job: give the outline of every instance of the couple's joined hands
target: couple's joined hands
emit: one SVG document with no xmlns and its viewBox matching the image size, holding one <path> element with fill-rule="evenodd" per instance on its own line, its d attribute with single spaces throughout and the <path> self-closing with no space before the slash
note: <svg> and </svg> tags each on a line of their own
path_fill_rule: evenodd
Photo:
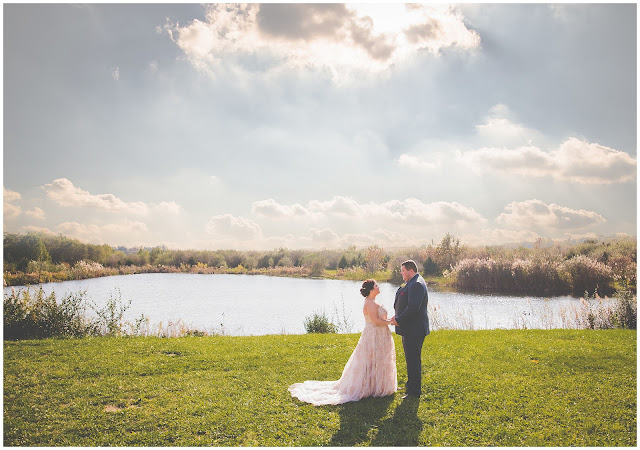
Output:
<svg viewBox="0 0 640 450">
<path fill-rule="evenodd" d="M 391 325 L 397 326 L 400 325 L 396 322 L 395 318 L 395 315 L 389 319 Z"/>
</svg>

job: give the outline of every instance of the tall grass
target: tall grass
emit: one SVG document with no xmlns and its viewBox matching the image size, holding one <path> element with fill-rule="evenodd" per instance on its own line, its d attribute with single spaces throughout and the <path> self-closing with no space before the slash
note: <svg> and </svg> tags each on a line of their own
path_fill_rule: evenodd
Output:
<svg viewBox="0 0 640 450">
<path fill-rule="evenodd" d="M 148 318 L 143 315 L 134 321 L 125 321 L 124 316 L 132 301 L 124 302 L 118 289 L 111 293 L 109 298 L 102 307 L 89 300 L 85 291 L 69 293 L 58 300 L 55 291 L 47 296 L 40 286 L 36 289 L 12 290 L 10 294 L 4 294 L 3 303 L 3 321 L 4 339 L 12 340 L 57 337 L 120 336 L 147 336 L 154 335 L 166 337 L 217 334 L 213 330 L 209 333 L 195 329 L 180 321 L 150 326 Z"/>
<path fill-rule="evenodd" d="M 335 326 L 337 331 L 341 333 L 353 333 L 354 322 L 351 314 L 347 311 L 343 297 L 341 293 L 341 305 L 340 310 L 334 301 L 333 307 L 333 311 L 332 322 Z"/>
<path fill-rule="evenodd" d="M 10 295 L 4 293 L 3 309 L 4 339 L 46 338 L 56 336 L 85 336 L 95 334 L 97 324 L 86 318 L 86 309 L 85 292 L 70 293 L 66 295 L 58 303 L 54 292 L 47 297 L 41 287 L 32 294 L 30 288 L 20 292 L 13 289 Z"/>
<path fill-rule="evenodd" d="M 597 330 L 608 329 L 637 329 L 637 295 L 633 289 L 624 288 L 619 290 L 611 297 L 601 297 L 597 292 L 592 295 L 585 293 L 578 304 L 559 308 L 551 308 L 548 301 L 537 311 L 525 312 L 514 314 L 509 329 L 530 329 L 534 328 L 551 329 L 593 329 Z M 459 309 L 450 313 L 446 313 L 438 306 L 429 304 L 428 311 L 431 327 L 435 330 L 474 330 L 478 328 L 472 316 L 471 310 Z"/>
<path fill-rule="evenodd" d="M 511 259 L 503 258 L 468 258 L 461 261 L 450 271 L 446 275 L 457 287 L 467 289 L 483 289 L 502 292 L 543 293 L 572 293 L 580 295 L 584 292 L 595 293 L 596 291 L 609 293 L 613 291 L 611 284 L 615 280 L 613 271 L 610 267 L 590 257 L 583 255 L 577 255 L 568 260 L 537 258 L 524 259 L 520 258 Z"/>
<path fill-rule="evenodd" d="M 576 316 L 581 328 L 596 329 L 607 329 L 620 328 L 637 329 L 637 297 L 634 292 L 628 289 L 618 291 L 612 299 L 600 297 L 597 293 L 590 297 L 586 292 L 584 297 L 581 301 L 581 306 L 580 311 Z"/>
</svg>

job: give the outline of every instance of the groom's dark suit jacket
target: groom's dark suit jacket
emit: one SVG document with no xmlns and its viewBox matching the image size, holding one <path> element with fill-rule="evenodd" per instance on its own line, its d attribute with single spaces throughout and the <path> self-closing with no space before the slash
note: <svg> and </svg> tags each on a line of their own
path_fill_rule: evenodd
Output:
<svg viewBox="0 0 640 450">
<path fill-rule="evenodd" d="M 399 326 L 396 326 L 396 334 L 404 336 L 421 337 L 430 334 L 428 314 L 427 313 L 428 295 L 426 283 L 420 274 L 416 274 L 412 279 L 398 289 L 395 299 L 394 306 L 396 316 L 395 318 Z"/>
</svg>

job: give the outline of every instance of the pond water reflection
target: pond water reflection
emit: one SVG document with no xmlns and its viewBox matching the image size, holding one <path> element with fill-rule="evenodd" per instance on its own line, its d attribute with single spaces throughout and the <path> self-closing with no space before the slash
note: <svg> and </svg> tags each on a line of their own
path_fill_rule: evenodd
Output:
<svg viewBox="0 0 640 450">
<path fill-rule="evenodd" d="M 132 322 L 143 314 L 153 327 L 180 321 L 194 329 L 219 332 L 231 335 L 304 334 L 304 319 L 316 312 L 323 312 L 334 321 L 348 324 L 342 331 L 359 332 L 364 326 L 362 311 L 363 299 L 359 292 L 361 282 L 352 281 L 285 278 L 256 275 L 136 274 L 45 284 L 41 285 L 47 295 L 54 290 L 58 299 L 67 293 L 87 290 L 87 298 L 101 306 L 112 296 L 118 298 L 118 291 L 123 302 L 132 301 L 124 319 Z M 429 286 L 429 311 L 432 329 L 450 328 L 459 329 L 525 328 L 573 328 L 566 318 L 580 305 L 580 299 L 567 296 L 545 298 L 529 296 L 487 295 L 446 291 L 438 291 L 437 287 Z M 379 283 L 381 292 L 377 299 L 392 314 L 396 286 L 388 283 Z M 10 293 L 12 288 L 8 287 L 3 292 Z"/>
</svg>

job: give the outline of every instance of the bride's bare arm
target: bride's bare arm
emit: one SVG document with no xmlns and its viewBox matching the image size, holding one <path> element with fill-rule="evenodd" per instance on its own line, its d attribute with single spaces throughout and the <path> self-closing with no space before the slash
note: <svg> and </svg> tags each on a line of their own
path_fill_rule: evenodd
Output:
<svg viewBox="0 0 640 450">
<path fill-rule="evenodd" d="M 378 310 L 379 306 L 372 302 L 366 302 L 365 309 L 372 322 L 379 325 L 388 325 L 391 323 L 390 320 L 380 318 L 378 315 Z"/>
</svg>

